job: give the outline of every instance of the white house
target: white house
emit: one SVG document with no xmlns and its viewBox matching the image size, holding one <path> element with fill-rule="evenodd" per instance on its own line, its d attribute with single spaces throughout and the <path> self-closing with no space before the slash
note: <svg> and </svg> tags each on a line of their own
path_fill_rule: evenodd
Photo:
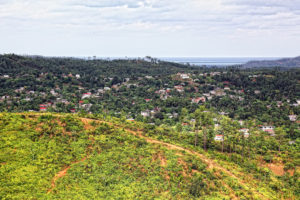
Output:
<svg viewBox="0 0 300 200">
<path fill-rule="evenodd" d="M 265 131 L 268 130 L 274 130 L 275 127 L 273 126 L 261 126 L 261 130 Z"/>
<path fill-rule="evenodd" d="M 141 115 L 144 117 L 149 117 L 150 115 L 149 111 L 141 111 Z"/>
<path fill-rule="evenodd" d="M 184 92 L 184 90 L 182 86 L 174 86 L 175 89 L 179 92 Z"/>
<path fill-rule="evenodd" d="M 289 115 L 290 122 L 291 121 L 296 121 L 297 119 L 297 115 Z"/>
<path fill-rule="evenodd" d="M 189 79 L 190 78 L 188 74 L 180 74 L 180 77 L 183 79 Z"/>
<path fill-rule="evenodd" d="M 274 132 L 275 127 L 273 126 L 261 126 L 261 130 L 268 133 L 272 136 L 276 135 L 275 134 L 275 130 Z"/>
<path fill-rule="evenodd" d="M 256 94 L 260 94 L 261 93 L 260 90 L 255 90 L 254 93 Z"/>
<path fill-rule="evenodd" d="M 91 97 L 91 93 L 84 93 L 82 97 L 82 99 L 89 98 Z"/>
<path fill-rule="evenodd" d="M 81 75 L 77 74 L 74 76 L 78 79 L 81 77 L 79 76 Z"/>
<path fill-rule="evenodd" d="M 248 138 L 250 134 L 249 131 L 249 129 L 245 128 L 243 128 L 239 130 L 244 136 L 244 137 Z"/>
<path fill-rule="evenodd" d="M 224 140 L 223 135 L 216 135 L 214 138 L 215 141 L 223 141 Z"/>
</svg>

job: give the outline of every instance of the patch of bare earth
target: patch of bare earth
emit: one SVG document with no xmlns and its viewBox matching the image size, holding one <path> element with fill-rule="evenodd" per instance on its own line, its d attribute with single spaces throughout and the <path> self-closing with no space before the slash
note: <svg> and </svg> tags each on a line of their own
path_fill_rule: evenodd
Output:
<svg viewBox="0 0 300 200">
<path fill-rule="evenodd" d="M 66 167 L 57 173 L 52 180 L 51 184 L 51 188 L 49 189 L 47 193 L 50 193 L 56 186 L 56 184 L 55 184 L 58 179 L 64 177 L 67 173 L 67 172 L 71 167 L 72 166 L 68 166 Z M 85 161 L 87 157 L 86 157 L 82 158 L 82 159 L 78 161 L 72 162 L 72 164 L 75 164 Z"/>
<path fill-rule="evenodd" d="M 276 175 L 279 176 L 283 176 L 285 173 L 284 168 L 284 164 L 280 163 L 270 163 L 265 165 Z M 293 176 L 294 172 L 294 170 L 288 170 L 287 172 L 292 176 Z"/>
</svg>

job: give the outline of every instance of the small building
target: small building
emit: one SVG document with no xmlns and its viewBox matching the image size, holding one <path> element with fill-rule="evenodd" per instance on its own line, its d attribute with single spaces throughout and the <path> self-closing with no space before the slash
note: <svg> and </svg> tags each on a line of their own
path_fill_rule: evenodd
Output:
<svg viewBox="0 0 300 200">
<path fill-rule="evenodd" d="M 91 93 L 84 93 L 82 97 L 82 99 L 89 98 L 91 97 Z"/>
<path fill-rule="evenodd" d="M 174 86 L 175 89 L 179 92 L 184 92 L 183 86 L 177 85 L 179 86 Z"/>
<path fill-rule="evenodd" d="M 223 135 L 216 135 L 214 138 L 215 141 L 223 141 L 224 140 Z"/>
<path fill-rule="evenodd" d="M 260 94 L 261 93 L 260 90 L 255 90 L 254 93 L 256 94 Z"/>
<path fill-rule="evenodd" d="M 47 110 L 47 109 L 46 105 L 42 104 L 40 104 L 40 111 L 42 112 Z"/>
<path fill-rule="evenodd" d="M 141 115 L 144 117 L 149 117 L 150 116 L 150 112 L 148 111 L 141 111 Z"/>
<path fill-rule="evenodd" d="M 188 74 L 180 74 L 181 79 L 189 79 L 190 78 Z"/>
<path fill-rule="evenodd" d="M 289 117 L 290 121 L 291 121 L 295 122 L 297 119 L 297 115 L 289 115 Z"/>
<path fill-rule="evenodd" d="M 148 102 L 152 100 L 153 99 L 145 99 L 146 102 Z"/>
<path fill-rule="evenodd" d="M 239 130 L 244 136 L 246 138 L 248 138 L 250 134 L 249 131 L 249 129 L 245 128 L 243 128 Z"/>
<path fill-rule="evenodd" d="M 295 141 L 290 141 L 288 142 L 290 146 L 291 145 L 292 145 L 296 143 Z"/>
<path fill-rule="evenodd" d="M 200 101 L 204 103 L 205 103 L 206 100 L 205 97 L 196 97 L 198 98 L 193 98 L 192 101 L 192 103 L 197 103 L 197 105 Z"/>
<path fill-rule="evenodd" d="M 147 79 L 152 79 L 153 77 L 148 75 L 144 77 Z"/>
<path fill-rule="evenodd" d="M 79 74 L 76 74 L 75 76 L 78 80 L 81 76 Z"/>
<path fill-rule="evenodd" d="M 271 136 L 275 136 L 275 130 L 274 132 L 275 127 L 273 126 L 261 126 L 261 128 L 260 126 L 261 130 L 265 132 L 270 134 Z"/>
</svg>

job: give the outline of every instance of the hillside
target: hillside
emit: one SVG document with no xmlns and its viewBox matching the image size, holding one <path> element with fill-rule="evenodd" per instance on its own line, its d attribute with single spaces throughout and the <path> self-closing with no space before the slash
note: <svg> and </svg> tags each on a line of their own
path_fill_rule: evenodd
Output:
<svg viewBox="0 0 300 200">
<path fill-rule="evenodd" d="M 246 69 L 237 67 L 219 68 L 192 67 L 149 58 L 126 60 L 89 60 L 70 58 L 52 58 L 9 54 L 0 56 L 0 127 L 0 199 L 173 199 L 299 199 L 300 133 L 300 68 L 252 68 Z"/>
<path fill-rule="evenodd" d="M 83 117 L 65 114 L 50 114 L 24 113 L 18 114 L 0 113 L 0 195 L 1 199 L 154 199 L 275 199 L 286 198 L 295 199 L 299 188 L 299 179 L 295 175 L 289 178 L 277 176 L 265 168 L 260 168 L 258 161 L 252 164 L 252 169 L 248 168 L 246 163 L 239 165 L 227 159 L 223 160 L 216 152 L 206 152 L 187 143 L 186 138 L 179 133 L 168 133 L 174 135 L 162 135 L 157 128 L 152 130 L 146 125 L 141 123 L 127 122 L 120 119 L 89 116 Z"/>
<path fill-rule="evenodd" d="M 299 57 L 291 58 L 285 58 L 277 60 L 271 61 L 266 61 L 268 60 L 262 61 L 252 61 L 248 62 L 242 66 L 248 68 L 266 67 L 276 67 L 291 68 L 295 68 L 300 67 L 300 55 Z"/>
</svg>

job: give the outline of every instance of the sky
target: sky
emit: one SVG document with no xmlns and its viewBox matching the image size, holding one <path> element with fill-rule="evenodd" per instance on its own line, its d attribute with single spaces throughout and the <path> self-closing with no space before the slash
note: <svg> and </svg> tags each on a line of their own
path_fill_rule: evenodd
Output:
<svg viewBox="0 0 300 200">
<path fill-rule="evenodd" d="M 9 53 L 51 56 L 87 56 L 108 57 L 142 57 L 146 56 L 161 57 L 292 57 L 300 55 L 300 0 L 96 0 L 0 0 L 0 54 Z"/>
</svg>

